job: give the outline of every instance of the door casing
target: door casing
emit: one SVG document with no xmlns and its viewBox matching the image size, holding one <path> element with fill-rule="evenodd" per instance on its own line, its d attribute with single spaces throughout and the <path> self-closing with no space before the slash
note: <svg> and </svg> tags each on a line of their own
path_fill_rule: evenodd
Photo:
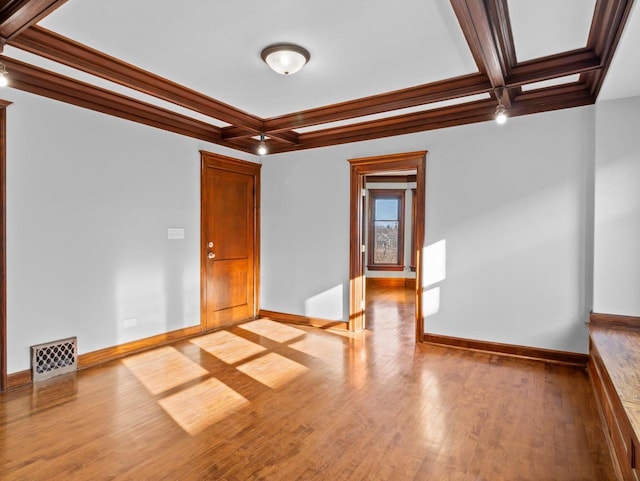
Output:
<svg viewBox="0 0 640 481">
<path fill-rule="evenodd" d="M 363 229 L 365 210 L 362 200 L 362 193 L 365 186 L 365 177 L 374 173 L 416 170 L 416 205 L 415 228 L 416 270 L 415 314 L 415 324 L 416 342 L 422 342 L 424 334 L 424 318 L 422 306 L 422 253 L 425 235 L 425 213 L 426 151 L 417 151 L 405 153 L 395 154 L 372 157 L 348 159 L 351 165 L 350 178 L 350 265 L 349 269 L 350 281 L 349 331 L 360 331 L 364 329 L 365 287 L 365 261 L 361 246 L 364 245 Z"/>
</svg>

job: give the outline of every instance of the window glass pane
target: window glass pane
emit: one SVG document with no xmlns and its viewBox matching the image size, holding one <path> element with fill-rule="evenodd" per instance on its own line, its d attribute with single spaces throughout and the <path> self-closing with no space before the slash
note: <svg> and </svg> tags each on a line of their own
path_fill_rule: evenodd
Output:
<svg viewBox="0 0 640 481">
<path fill-rule="evenodd" d="M 374 226 L 374 236 L 375 240 L 374 253 L 374 264 L 397 264 L 399 261 L 398 253 L 399 254 L 398 244 L 399 224 L 397 221 L 375 221 Z"/>
<path fill-rule="evenodd" d="M 397 199 L 375 199 L 375 220 L 391 220 L 398 221 L 398 204 L 399 200 Z"/>
</svg>

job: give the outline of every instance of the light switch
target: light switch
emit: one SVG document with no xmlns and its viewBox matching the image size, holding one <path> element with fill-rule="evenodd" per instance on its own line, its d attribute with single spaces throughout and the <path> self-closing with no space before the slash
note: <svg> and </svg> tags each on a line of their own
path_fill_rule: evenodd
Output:
<svg viewBox="0 0 640 481">
<path fill-rule="evenodd" d="M 171 240 L 175 240 L 184 239 L 184 228 L 168 228 L 168 239 Z"/>
</svg>

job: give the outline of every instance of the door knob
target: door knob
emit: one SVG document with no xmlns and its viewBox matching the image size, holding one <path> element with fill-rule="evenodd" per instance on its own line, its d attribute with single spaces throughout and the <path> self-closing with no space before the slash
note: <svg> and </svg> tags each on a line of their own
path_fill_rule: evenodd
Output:
<svg viewBox="0 0 640 481">
<path fill-rule="evenodd" d="M 208 254 L 208 258 L 210 259 L 214 259 L 215 258 L 215 254 L 213 252 L 209 252 Z"/>
</svg>

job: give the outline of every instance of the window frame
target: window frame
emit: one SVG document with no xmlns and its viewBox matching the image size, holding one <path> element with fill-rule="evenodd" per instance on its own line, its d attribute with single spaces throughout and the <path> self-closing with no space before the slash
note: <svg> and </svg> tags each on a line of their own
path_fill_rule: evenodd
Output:
<svg viewBox="0 0 640 481">
<path fill-rule="evenodd" d="M 368 255 L 367 269 L 371 271 L 404 271 L 404 246 L 405 214 L 405 201 L 406 189 L 368 189 L 369 196 L 368 209 L 367 249 Z M 375 218 L 375 201 L 378 199 L 398 199 L 398 259 L 397 263 L 390 264 L 388 263 L 384 264 L 375 262 L 375 236 L 374 232 Z"/>
</svg>

